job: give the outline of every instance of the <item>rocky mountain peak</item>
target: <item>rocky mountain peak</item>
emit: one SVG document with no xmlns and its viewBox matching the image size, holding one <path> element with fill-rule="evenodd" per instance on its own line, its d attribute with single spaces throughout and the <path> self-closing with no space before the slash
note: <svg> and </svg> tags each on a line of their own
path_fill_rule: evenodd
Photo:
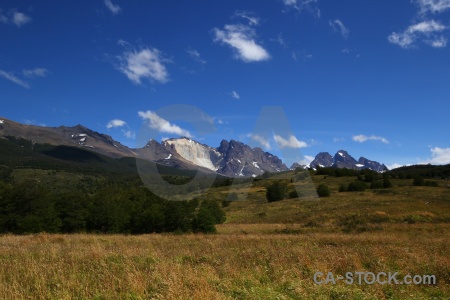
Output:
<svg viewBox="0 0 450 300">
<path fill-rule="evenodd" d="M 332 166 L 334 162 L 334 158 L 327 152 L 320 152 L 320 153 L 316 155 L 315 159 L 310 163 L 310 167 L 312 168 L 321 167 L 330 167 Z"/>
</svg>

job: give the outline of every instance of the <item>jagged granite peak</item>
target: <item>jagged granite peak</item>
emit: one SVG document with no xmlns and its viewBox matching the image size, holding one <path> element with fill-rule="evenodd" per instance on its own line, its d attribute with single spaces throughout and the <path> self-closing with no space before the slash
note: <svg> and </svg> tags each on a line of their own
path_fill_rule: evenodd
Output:
<svg viewBox="0 0 450 300">
<path fill-rule="evenodd" d="M 370 160 L 366 158 L 362 157 L 360 157 L 358 161 L 358 162 L 357 166 L 363 168 L 361 169 L 367 168 L 377 172 L 383 172 L 388 171 L 388 168 L 383 164 L 378 163 L 380 162 Z"/>
<path fill-rule="evenodd" d="M 339 150 L 335 155 L 333 158 L 333 165 L 331 166 L 338 168 L 342 168 L 355 169 L 357 162 L 351 155 L 349 155 L 347 151 L 343 150 Z"/>
<path fill-rule="evenodd" d="M 241 142 L 234 140 L 230 140 L 230 142 L 222 141 L 221 144 L 217 150 L 223 154 L 223 159 L 220 164 L 218 170 L 219 173 L 229 176 L 238 177 L 248 177 L 250 176 L 255 177 L 262 174 L 266 171 L 272 172 L 287 171 L 288 169 L 279 158 L 267 152 L 264 152 L 260 147 L 253 148 Z"/>
<path fill-rule="evenodd" d="M 222 140 L 219 147 L 216 149 L 221 153 L 222 153 L 226 152 L 229 146 L 229 142 L 226 140 Z"/>
<path fill-rule="evenodd" d="M 327 152 L 319 152 L 321 153 L 317 154 L 313 161 L 310 163 L 310 167 L 312 168 L 316 168 L 317 166 L 322 167 L 329 167 L 333 166 L 334 160 L 334 158 Z"/>
</svg>

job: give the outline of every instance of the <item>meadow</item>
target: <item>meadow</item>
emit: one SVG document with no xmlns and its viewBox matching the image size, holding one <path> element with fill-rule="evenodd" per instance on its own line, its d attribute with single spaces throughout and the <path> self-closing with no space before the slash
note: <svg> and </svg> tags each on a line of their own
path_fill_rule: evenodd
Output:
<svg viewBox="0 0 450 300">
<path fill-rule="evenodd" d="M 238 200 L 227 204 L 224 208 L 227 218 L 225 223 L 217 225 L 217 234 L 177 234 L 171 233 L 138 235 L 64 234 L 0 235 L 0 293 L 3 299 L 450 299 L 450 189 L 441 181 L 438 187 L 412 186 L 411 179 L 392 179 L 394 188 L 338 193 L 339 185 L 356 180 L 354 178 L 316 175 L 313 179 L 315 185 L 326 183 L 331 191 L 331 197 L 316 199 L 290 199 L 269 203 L 265 199 L 265 187 L 270 180 L 255 181 L 252 185 L 245 184 L 211 189 L 202 197 L 223 201 L 230 192 L 236 194 Z M 314 282 L 315 272 L 343 275 L 347 272 L 398 272 L 398 280 L 407 275 L 436 275 L 437 284 L 346 284 L 343 280 L 332 283 L 319 285 Z M 274 179 L 285 180 L 293 174 L 280 174 Z"/>
</svg>

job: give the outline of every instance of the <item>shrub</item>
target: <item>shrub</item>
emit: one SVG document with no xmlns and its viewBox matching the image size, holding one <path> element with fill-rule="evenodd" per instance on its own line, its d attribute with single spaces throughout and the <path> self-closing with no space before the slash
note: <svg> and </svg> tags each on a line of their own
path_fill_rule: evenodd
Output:
<svg viewBox="0 0 450 300">
<path fill-rule="evenodd" d="M 423 184 L 425 186 L 427 186 L 438 187 L 438 182 L 435 181 L 425 180 Z"/>
<path fill-rule="evenodd" d="M 347 190 L 347 186 L 345 184 L 341 184 L 339 187 L 339 192 L 346 192 Z"/>
<path fill-rule="evenodd" d="M 385 186 L 384 185 L 382 181 L 375 181 L 371 183 L 370 188 L 371 189 L 381 189 Z"/>
<path fill-rule="evenodd" d="M 296 190 L 292 190 L 294 191 L 289 192 L 288 198 L 290 199 L 299 198 L 298 194 Z"/>
<path fill-rule="evenodd" d="M 387 178 L 386 177 L 383 181 L 383 188 L 392 188 L 393 186 L 393 185 L 389 179 Z"/>
<path fill-rule="evenodd" d="M 355 181 L 357 182 L 353 182 L 348 185 L 348 191 L 365 191 L 367 187 L 365 183 L 360 181 Z"/>
<path fill-rule="evenodd" d="M 414 186 L 422 186 L 424 183 L 424 179 L 420 176 L 416 176 L 415 178 L 414 176 L 413 185 Z"/>
<path fill-rule="evenodd" d="M 328 187 L 324 184 L 320 184 L 317 189 L 318 196 L 321 197 L 326 197 L 330 196 L 330 191 Z"/>
<path fill-rule="evenodd" d="M 287 184 L 284 182 L 280 181 L 276 181 L 271 184 L 271 185 L 267 187 L 266 196 L 266 197 L 269 203 L 270 202 L 279 201 L 285 199 L 285 198 L 287 191 Z"/>
</svg>

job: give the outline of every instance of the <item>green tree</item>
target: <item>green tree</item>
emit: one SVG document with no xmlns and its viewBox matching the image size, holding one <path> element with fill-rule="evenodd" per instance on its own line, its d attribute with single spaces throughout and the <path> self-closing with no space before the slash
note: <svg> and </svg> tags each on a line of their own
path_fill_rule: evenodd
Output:
<svg viewBox="0 0 450 300">
<path fill-rule="evenodd" d="M 65 233 L 83 232 L 86 231 L 87 220 L 88 214 L 87 205 L 88 207 L 87 199 L 87 195 L 77 191 L 72 191 L 70 192 L 66 192 L 58 196 L 56 202 L 56 208 L 60 219 L 62 223 L 61 227 L 61 231 Z"/>
<path fill-rule="evenodd" d="M 225 215 L 216 201 L 203 201 L 201 204 L 198 212 L 192 223 L 192 228 L 194 232 L 213 233 L 217 232 L 215 225 L 221 223 L 225 222 Z"/>
<path fill-rule="evenodd" d="M 276 181 L 267 187 L 266 196 L 268 202 L 272 202 L 279 201 L 285 199 L 286 194 L 288 189 L 286 183 L 282 181 Z"/>
</svg>

